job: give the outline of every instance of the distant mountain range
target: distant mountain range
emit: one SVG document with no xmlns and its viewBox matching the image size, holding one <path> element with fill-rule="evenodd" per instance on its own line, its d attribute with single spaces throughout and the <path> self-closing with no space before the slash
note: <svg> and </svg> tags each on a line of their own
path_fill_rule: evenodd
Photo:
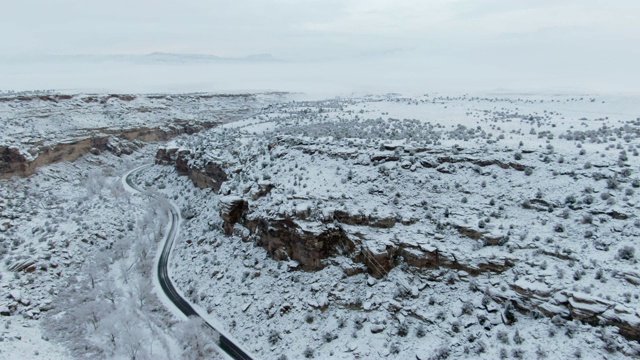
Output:
<svg viewBox="0 0 640 360">
<path fill-rule="evenodd" d="M 207 54 L 191 54 L 175 53 L 156 52 L 148 54 L 126 54 L 104 55 L 90 55 L 86 54 L 74 55 L 28 55 L 0 56 L 0 62 L 98 62 L 111 61 L 141 63 L 163 63 L 167 64 L 208 63 L 263 62 L 278 62 L 283 61 L 273 57 L 271 54 L 254 54 L 243 57 L 223 57 Z"/>
<path fill-rule="evenodd" d="M 221 57 L 213 55 L 203 54 L 189 54 L 171 53 L 155 52 L 150 54 L 138 56 L 140 58 L 147 61 L 164 62 L 177 62 L 181 63 L 186 62 L 234 62 L 238 61 L 243 62 L 268 62 L 279 61 L 270 54 L 254 54 L 239 58 Z"/>
</svg>

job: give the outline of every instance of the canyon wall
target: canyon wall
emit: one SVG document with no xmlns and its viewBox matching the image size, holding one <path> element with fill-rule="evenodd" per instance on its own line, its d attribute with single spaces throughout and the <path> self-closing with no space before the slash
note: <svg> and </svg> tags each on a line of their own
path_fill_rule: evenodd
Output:
<svg viewBox="0 0 640 360">
<path fill-rule="evenodd" d="M 9 178 L 13 176 L 28 176 L 33 174 L 39 167 L 63 161 L 73 161 L 90 152 L 98 153 L 104 151 L 110 151 L 118 155 L 125 153 L 131 153 L 142 142 L 166 141 L 181 134 L 192 134 L 218 125 L 218 123 L 211 122 L 207 123 L 191 123 L 183 121 L 156 128 L 112 129 L 103 129 L 92 131 L 91 135 L 50 145 L 45 145 L 36 143 L 24 145 L 30 148 L 25 152 L 15 147 L 0 147 L 0 178 Z"/>
</svg>

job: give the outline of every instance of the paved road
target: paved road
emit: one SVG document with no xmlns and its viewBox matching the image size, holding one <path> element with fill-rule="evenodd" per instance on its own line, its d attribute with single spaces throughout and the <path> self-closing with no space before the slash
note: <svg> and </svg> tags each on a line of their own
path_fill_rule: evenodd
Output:
<svg viewBox="0 0 640 360">
<path fill-rule="evenodd" d="M 168 275 L 168 262 L 170 253 L 177 234 L 179 220 L 180 218 L 178 209 L 171 203 L 169 209 L 170 213 L 169 224 L 170 226 L 160 258 L 158 265 L 157 274 L 160 285 L 163 291 L 176 307 L 188 317 L 193 316 L 201 318 L 207 326 L 219 334 L 219 347 L 228 354 L 231 358 L 239 360 L 248 360 L 252 359 L 249 355 L 236 344 L 220 332 L 197 313 L 194 309 L 176 290 Z M 133 170 L 126 175 L 125 180 L 127 185 L 136 191 L 143 193 L 143 189 L 133 182 L 132 178 L 134 174 L 145 169 L 151 165 L 144 165 Z"/>
</svg>

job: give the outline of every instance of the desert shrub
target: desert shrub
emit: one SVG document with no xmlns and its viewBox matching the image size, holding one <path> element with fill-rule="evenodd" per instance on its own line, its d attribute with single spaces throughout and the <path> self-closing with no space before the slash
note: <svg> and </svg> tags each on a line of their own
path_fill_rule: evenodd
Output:
<svg viewBox="0 0 640 360">
<path fill-rule="evenodd" d="M 522 160 L 522 153 L 520 152 L 516 152 L 514 155 L 514 159 L 517 160 Z"/>
<path fill-rule="evenodd" d="M 614 353 L 618 351 L 618 345 L 613 336 L 605 331 L 603 331 L 601 337 L 601 339 L 603 343 L 603 347 L 606 351 L 610 353 Z"/>
<path fill-rule="evenodd" d="M 271 345 L 275 345 L 280 339 L 280 334 L 275 330 L 271 330 L 268 336 L 268 341 Z"/>
<path fill-rule="evenodd" d="M 474 309 L 474 308 L 473 304 L 469 301 L 465 302 L 464 302 L 462 306 L 462 313 L 465 314 L 469 315 L 473 313 Z"/>
<path fill-rule="evenodd" d="M 500 330 L 502 331 L 498 331 L 496 336 L 499 341 L 504 344 L 509 344 L 510 341 L 509 340 L 508 333 L 505 331 Z"/>
<path fill-rule="evenodd" d="M 571 321 L 572 322 L 568 322 L 565 328 L 565 335 L 570 338 L 573 338 L 575 334 L 578 330 L 578 326 L 575 322 Z"/>
<path fill-rule="evenodd" d="M 435 350 L 434 354 L 428 359 L 433 360 L 443 360 L 447 359 L 450 355 L 450 350 L 449 346 L 445 345 L 443 345 Z"/>
<path fill-rule="evenodd" d="M 580 350 L 579 348 L 575 350 L 573 356 L 574 354 L 574 357 L 579 359 L 582 358 L 582 354 L 581 349 Z"/>
<path fill-rule="evenodd" d="M 461 329 L 461 324 L 460 322 L 456 320 L 451 325 L 451 330 L 455 333 L 459 333 Z"/>
<path fill-rule="evenodd" d="M 562 316 L 556 315 L 551 318 L 551 323 L 557 327 L 561 327 L 565 325 L 566 324 L 566 320 L 561 317 Z"/>
<path fill-rule="evenodd" d="M 310 324 L 313 323 L 314 319 L 314 317 L 311 313 L 307 313 L 305 317 L 305 321 Z"/>
<path fill-rule="evenodd" d="M 533 171 L 534 170 L 530 167 L 526 167 L 524 171 L 525 175 L 529 176 L 532 175 Z"/>
<path fill-rule="evenodd" d="M 536 350 L 536 355 L 538 359 L 542 359 L 547 357 L 547 353 L 538 345 L 537 349 Z"/>
<path fill-rule="evenodd" d="M 595 279 L 598 280 L 602 279 L 603 277 L 603 271 L 600 267 L 596 272 L 595 275 Z"/>
<path fill-rule="evenodd" d="M 511 324 L 515 322 L 516 322 L 516 317 L 514 312 L 513 307 L 510 303 L 507 303 L 504 310 L 504 316 L 507 322 L 507 324 Z"/>
<path fill-rule="evenodd" d="M 332 341 L 337 338 L 337 335 L 333 334 L 334 333 L 328 331 L 323 334 L 323 339 L 328 343 Z"/>
<path fill-rule="evenodd" d="M 540 269 L 542 270 L 546 270 L 548 265 L 546 260 L 544 260 L 540 265 Z"/>
<path fill-rule="evenodd" d="M 456 283 L 457 277 L 455 273 L 451 272 L 449 272 L 446 280 L 447 284 L 452 285 Z"/>
<path fill-rule="evenodd" d="M 619 161 L 625 162 L 628 161 L 628 157 L 626 151 L 623 150 L 619 155 Z"/>
<path fill-rule="evenodd" d="M 524 357 L 525 352 L 524 350 L 519 348 L 516 348 L 512 350 L 512 357 L 516 359 L 523 359 Z"/>
<path fill-rule="evenodd" d="M 313 358 L 314 356 L 314 350 L 310 347 L 308 346 L 303 352 L 303 356 L 306 358 Z"/>
<path fill-rule="evenodd" d="M 592 195 L 588 194 L 583 198 L 583 203 L 588 204 L 586 205 L 591 205 L 593 203 L 594 199 Z"/>
<path fill-rule="evenodd" d="M 477 281 L 475 280 L 471 280 L 469 283 L 469 290 L 473 292 L 477 292 L 481 290 L 479 285 Z"/>
<path fill-rule="evenodd" d="M 400 325 L 398 328 L 398 335 L 402 337 L 404 337 L 408 335 L 409 331 L 409 327 L 407 323 L 406 322 L 401 324 Z"/>
<path fill-rule="evenodd" d="M 635 254 L 635 248 L 631 246 L 624 246 L 618 250 L 618 258 L 624 260 L 631 260 L 634 258 Z"/>
<path fill-rule="evenodd" d="M 606 178 L 607 177 L 603 174 L 599 172 L 597 172 L 592 174 L 592 177 L 595 181 L 599 181 Z M 604 155 L 603 153 L 602 155 Z"/>
<path fill-rule="evenodd" d="M 621 176 L 622 176 L 626 178 L 630 176 L 631 176 L 632 172 L 633 171 L 629 168 L 625 168 L 620 171 Z M 624 164 L 619 164 L 620 167 L 625 166 Z"/>
<path fill-rule="evenodd" d="M 423 325 L 422 324 L 418 326 L 416 330 L 416 337 L 421 338 L 422 338 L 426 335 L 426 331 Z"/>
</svg>

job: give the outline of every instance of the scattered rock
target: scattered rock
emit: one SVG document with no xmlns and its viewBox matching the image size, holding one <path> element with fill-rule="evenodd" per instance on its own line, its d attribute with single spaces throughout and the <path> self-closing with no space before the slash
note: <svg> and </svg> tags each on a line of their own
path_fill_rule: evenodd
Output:
<svg viewBox="0 0 640 360">
<path fill-rule="evenodd" d="M 385 329 L 384 325 L 380 324 L 372 324 L 370 328 L 371 333 L 375 334 L 383 332 Z"/>
</svg>

